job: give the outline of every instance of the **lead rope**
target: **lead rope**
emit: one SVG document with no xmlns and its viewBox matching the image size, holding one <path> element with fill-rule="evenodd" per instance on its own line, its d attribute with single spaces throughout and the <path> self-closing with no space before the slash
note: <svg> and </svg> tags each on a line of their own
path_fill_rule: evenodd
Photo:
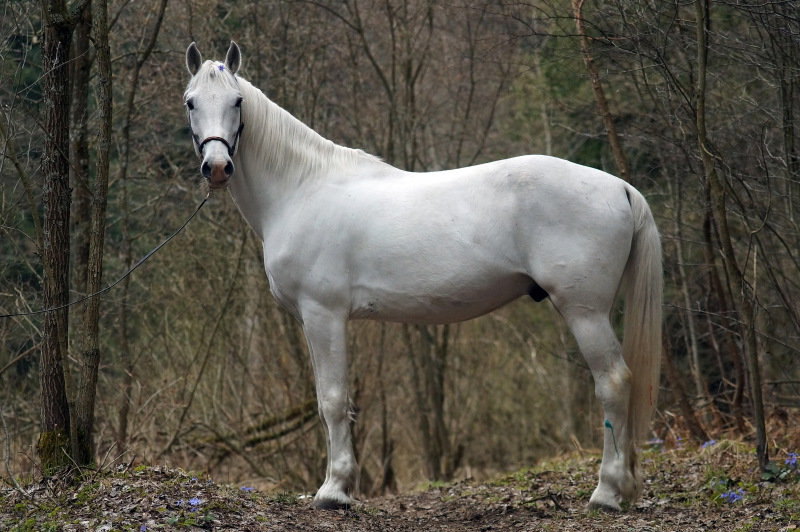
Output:
<svg viewBox="0 0 800 532">
<path fill-rule="evenodd" d="M 167 238 L 140 259 L 120 277 L 115 281 L 97 292 L 84 296 L 76 300 L 59 306 L 32 311 L 7 314 L 0 314 L 0 319 L 36 315 L 61 310 L 84 302 L 90 299 L 103 294 L 109 291 L 129 276 L 140 266 L 163 247 L 183 230 L 187 226 L 209 199 L 211 193 L 209 191 L 205 197 L 185 222 Z"/>
</svg>

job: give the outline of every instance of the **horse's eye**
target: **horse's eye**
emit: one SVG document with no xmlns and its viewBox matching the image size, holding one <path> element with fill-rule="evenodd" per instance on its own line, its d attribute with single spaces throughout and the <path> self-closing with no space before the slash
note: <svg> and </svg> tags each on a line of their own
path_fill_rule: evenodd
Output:
<svg viewBox="0 0 800 532">
<path fill-rule="evenodd" d="M 241 104 L 243 100 L 240 96 L 236 101 L 235 103 L 235 107 L 240 108 Z"/>
<path fill-rule="evenodd" d="M 194 110 L 194 105 L 192 100 L 190 99 L 186 101 L 186 105 L 189 111 Z"/>
</svg>

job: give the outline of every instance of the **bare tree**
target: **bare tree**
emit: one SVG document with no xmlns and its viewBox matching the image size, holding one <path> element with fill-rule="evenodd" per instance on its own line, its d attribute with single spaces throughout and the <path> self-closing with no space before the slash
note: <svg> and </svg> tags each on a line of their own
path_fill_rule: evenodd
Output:
<svg viewBox="0 0 800 532">
<path fill-rule="evenodd" d="M 102 280 L 111 142 L 112 114 L 112 78 L 109 42 L 108 7 L 105 0 L 94 0 L 92 4 L 92 35 L 97 57 L 97 95 L 99 132 L 96 143 L 96 160 L 93 186 L 91 190 L 90 226 L 88 234 L 88 252 L 85 258 L 86 270 L 86 289 L 89 294 L 97 293 L 101 288 Z M 78 364 L 73 413 L 74 425 L 73 458 L 78 465 L 91 464 L 94 460 L 94 427 L 98 369 L 100 361 L 100 298 L 94 296 L 86 303 L 75 355 Z"/>
<path fill-rule="evenodd" d="M 119 144 L 121 153 L 117 174 L 117 179 L 121 188 L 121 205 L 122 217 L 121 226 L 122 238 L 121 249 L 123 263 L 131 267 L 134 262 L 130 215 L 131 217 L 129 170 L 132 146 L 131 135 L 136 109 L 136 99 L 142 70 L 153 52 L 163 23 L 167 0 L 160 0 L 155 11 L 155 17 L 148 34 L 143 34 L 137 46 L 133 65 L 129 74 L 127 93 L 122 111 L 122 124 Z M 120 451 L 125 451 L 128 442 L 129 422 L 134 376 L 136 366 L 131 344 L 129 320 L 131 279 L 127 278 L 123 281 L 121 303 L 119 307 L 119 332 L 120 342 L 118 358 L 122 361 L 124 375 L 122 388 L 123 392 L 119 398 L 118 419 L 116 430 L 116 442 Z"/>
<path fill-rule="evenodd" d="M 695 0 L 697 52 L 697 73 L 694 97 L 695 123 L 698 147 L 700 153 L 711 202 L 710 207 L 721 248 L 719 252 L 723 265 L 728 285 L 728 293 L 733 294 L 747 290 L 748 286 L 736 257 L 728 222 L 727 203 L 727 193 L 716 167 L 719 157 L 709 139 L 706 121 L 706 83 L 709 45 L 710 19 L 710 4 L 708 0 Z M 748 365 L 750 388 L 754 411 L 754 423 L 757 434 L 757 453 L 759 465 L 762 470 L 766 468 L 769 460 L 762 393 L 762 386 L 758 344 L 755 329 L 755 317 L 752 296 L 746 292 L 740 297 L 733 297 L 740 324 L 739 330 L 742 337 Z"/>
<path fill-rule="evenodd" d="M 597 67 L 594 60 L 590 45 L 590 38 L 587 32 L 583 16 L 583 10 L 584 0 L 572 0 L 572 6 L 575 18 L 576 27 L 585 65 L 590 78 L 599 113 L 605 126 L 609 143 L 620 177 L 626 181 L 630 181 L 630 170 L 627 158 L 623 150 L 614 119 L 609 106 Z"/>
<path fill-rule="evenodd" d="M 73 30 L 87 1 L 68 4 L 65 0 L 42 1 L 44 17 L 43 96 L 46 111 L 44 125 L 45 138 L 43 164 L 44 183 L 43 190 L 44 211 L 43 236 L 44 295 L 43 302 L 45 308 L 61 308 L 47 312 L 44 321 L 40 376 L 42 395 L 42 425 L 37 448 L 43 471 L 51 472 L 69 464 L 70 418 L 64 373 L 68 341 L 68 319 L 69 273 L 70 241 L 69 237 L 71 197 L 69 183 L 69 124 L 70 80 L 68 60 Z"/>
</svg>

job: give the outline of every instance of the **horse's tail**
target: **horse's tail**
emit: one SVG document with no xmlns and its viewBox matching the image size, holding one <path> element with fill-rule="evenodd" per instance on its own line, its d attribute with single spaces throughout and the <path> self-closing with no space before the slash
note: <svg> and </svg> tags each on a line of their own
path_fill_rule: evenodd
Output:
<svg viewBox="0 0 800 532">
<path fill-rule="evenodd" d="M 628 412 L 628 424 L 634 445 L 646 437 L 656 403 L 659 388 L 662 345 L 662 287 L 663 283 L 662 254 L 659 234 L 650 209 L 644 197 L 632 186 L 626 185 L 626 190 L 633 214 L 635 227 L 630 253 L 623 277 L 623 286 L 626 295 L 623 344 L 623 356 L 632 374 L 630 402 Z"/>
</svg>

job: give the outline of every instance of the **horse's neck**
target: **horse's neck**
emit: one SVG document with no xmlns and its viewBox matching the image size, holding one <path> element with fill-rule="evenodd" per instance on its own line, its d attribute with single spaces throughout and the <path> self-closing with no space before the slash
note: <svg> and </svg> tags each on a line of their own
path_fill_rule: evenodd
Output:
<svg viewBox="0 0 800 532">
<path fill-rule="evenodd" d="M 245 131 L 242 136 L 242 157 L 249 168 L 258 168 L 263 177 L 276 184 L 280 183 L 282 188 L 297 186 L 309 180 L 323 179 L 335 171 L 373 158 L 359 151 L 340 146 L 324 138 L 266 97 L 261 91 L 245 80 L 240 80 L 240 87 L 245 103 L 243 103 Z"/>
<path fill-rule="evenodd" d="M 243 101 L 242 108 L 244 128 L 236 158 L 236 174 L 231 183 L 231 193 L 245 219 L 263 240 L 268 227 L 283 210 L 291 208 L 287 201 L 297 197 L 296 191 L 301 187 L 311 187 L 330 179 L 354 179 L 374 173 L 376 168 L 384 169 L 388 166 L 377 158 L 360 151 L 340 146 L 324 138 L 269 100 L 261 91 L 245 80 L 239 79 Z"/>
</svg>

